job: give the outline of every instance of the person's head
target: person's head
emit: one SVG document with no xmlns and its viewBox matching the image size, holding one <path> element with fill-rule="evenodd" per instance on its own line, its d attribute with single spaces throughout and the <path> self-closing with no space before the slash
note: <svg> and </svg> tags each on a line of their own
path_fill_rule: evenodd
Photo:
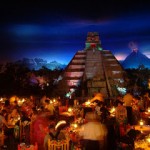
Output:
<svg viewBox="0 0 150 150">
<path fill-rule="evenodd" d="M 137 100 L 141 100 L 141 97 L 139 96 L 135 96 L 136 101 Z"/>
<path fill-rule="evenodd" d="M 97 105 L 100 106 L 104 105 L 103 104 L 103 102 L 101 101 L 97 101 Z"/>
<path fill-rule="evenodd" d="M 55 124 L 51 124 L 48 126 L 49 132 L 54 132 L 55 130 Z"/>
<path fill-rule="evenodd" d="M 10 105 L 10 102 L 8 98 L 6 101 L 5 99 L 5 104 L 4 104 L 6 107 Z"/>
<path fill-rule="evenodd" d="M 85 116 L 85 119 L 88 121 L 97 121 L 98 119 L 98 115 L 94 112 L 87 112 Z"/>
<path fill-rule="evenodd" d="M 17 100 L 15 100 L 14 103 L 15 106 L 19 105 L 18 104 Z"/>
<path fill-rule="evenodd" d="M 119 101 L 117 102 L 117 106 L 122 106 L 123 104 L 123 102 Z"/>
<path fill-rule="evenodd" d="M 132 129 L 130 129 L 127 133 L 128 136 L 134 140 L 140 136 L 141 134 L 142 133 L 138 130 Z"/>
</svg>

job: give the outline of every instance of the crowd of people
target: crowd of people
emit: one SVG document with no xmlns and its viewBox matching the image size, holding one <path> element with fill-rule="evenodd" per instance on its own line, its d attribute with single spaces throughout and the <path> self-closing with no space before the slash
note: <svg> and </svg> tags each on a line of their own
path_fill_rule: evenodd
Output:
<svg viewBox="0 0 150 150">
<path fill-rule="evenodd" d="M 90 149 L 99 150 L 99 149 L 106 150 L 120 150 L 124 148 L 120 143 L 127 141 L 127 140 L 122 140 L 128 137 L 132 137 L 131 135 L 134 135 L 132 139 L 129 139 L 127 144 L 125 143 L 126 147 L 134 149 L 134 141 L 139 133 L 132 126 L 138 124 L 139 118 L 142 118 L 143 112 L 147 110 L 150 106 L 150 98 L 148 92 L 141 96 L 135 96 L 128 92 L 123 96 L 119 96 L 108 104 L 105 100 L 103 101 L 95 100 L 96 105 L 90 109 L 89 109 L 87 113 L 85 106 L 84 108 L 80 102 L 76 105 L 80 106 L 81 114 L 74 118 L 74 121 L 80 117 L 83 120 L 78 129 L 76 133 L 77 141 L 73 141 L 70 137 L 70 145 L 76 145 L 76 143 L 80 143 L 81 147 L 84 147 L 85 150 L 92 150 Z M 56 131 L 55 126 L 60 119 L 61 121 L 61 116 L 59 110 L 64 104 L 61 103 L 61 99 L 58 99 L 57 104 L 52 103 L 50 99 L 44 96 L 38 102 L 30 98 L 25 102 L 21 105 L 18 105 L 18 101 L 14 100 L 12 104 L 8 98 L 5 102 L 1 103 L 0 120 L 0 133 L 4 132 L 5 138 L 3 145 L 0 147 L 6 147 L 13 150 L 12 145 L 12 141 L 14 147 L 17 148 L 17 145 L 23 142 L 29 145 L 37 143 L 39 150 L 48 150 L 48 139 L 53 140 L 59 140 L 66 139 L 67 134 L 57 129 Z M 115 107 L 115 114 L 112 118 L 110 111 L 111 106 Z M 69 104 L 67 100 L 66 107 L 67 109 L 70 105 L 75 108 L 76 106 Z M 68 127 L 70 122 L 66 119 L 67 123 L 64 129 Z M 23 132 L 21 135 L 20 132 L 21 128 L 23 128 Z M 75 150 L 73 146 L 69 148 Z M 129 136 L 126 135 L 132 134 Z M 14 141 L 11 140 L 14 139 Z"/>
</svg>

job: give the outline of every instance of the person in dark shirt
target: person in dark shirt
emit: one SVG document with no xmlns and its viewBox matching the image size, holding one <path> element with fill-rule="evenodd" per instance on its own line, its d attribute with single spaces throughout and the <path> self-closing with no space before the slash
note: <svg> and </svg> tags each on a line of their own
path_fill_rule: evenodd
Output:
<svg viewBox="0 0 150 150">
<path fill-rule="evenodd" d="M 107 108 L 105 104 L 105 103 L 100 104 L 102 105 L 100 109 L 101 115 L 101 122 L 104 123 L 105 123 L 107 118 L 110 114 L 110 113 Z"/>
<path fill-rule="evenodd" d="M 127 135 L 122 136 L 119 141 L 119 145 L 118 146 L 119 150 L 125 150 L 123 149 L 128 150 L 134 150 L 134 142 L 136 139 L 141 133 L 140 131 L 134 129 L 130 129 L 126 134 Z"/>
</svg>

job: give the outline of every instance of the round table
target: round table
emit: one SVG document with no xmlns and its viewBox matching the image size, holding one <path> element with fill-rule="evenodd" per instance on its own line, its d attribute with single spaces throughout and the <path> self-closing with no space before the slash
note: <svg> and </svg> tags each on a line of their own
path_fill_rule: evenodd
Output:
<svg viewBox="0 0 150 150">
<path fill-rule="evenodd" d="M 146 125 L 140 126 L 141 125 L 136 125 L 134 126 L 135 130 L 138 130 L 142 132 L 143 133 L 150 133 L 150 125 Z"/>
</svg>

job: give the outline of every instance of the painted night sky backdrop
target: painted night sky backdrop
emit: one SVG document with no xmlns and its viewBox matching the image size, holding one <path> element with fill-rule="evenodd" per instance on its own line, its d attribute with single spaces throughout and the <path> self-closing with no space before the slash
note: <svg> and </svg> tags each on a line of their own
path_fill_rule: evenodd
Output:
<svg viewBox="0 0 150 150">
<path fill-rule="evenodd" d="M 149 10 L 150 2 L 143 1 L 131 2 L 131 0 L 122 0 L 118 1 L 114 0 L 106 1 L 108 0 L 72 0 L 68 1 L 64 0 L 47 1 L 43 0 L 27 1 L 22 0 L 18 1 L 13 0 L 9 2 L 10 1 L 1 2 L 0 7 L 0 22 L 1 20 L 0 29 L 0 62 L 15 61 L 24 58 L 41 58 L 50 62 L 54 60 L 61 63 L 68 64 L 76 52 L 85 48 L 85 43 L 88 32 L 98 32 L 101 39 L 103 49 L 111 50 L 118 60 L 124 60 L 125 57 L 131 53 L 131 49 L 128 46 L 129 42 L 134 41 L 138 44 L 140 52 L 150 58 L 150 8 Z"/>
</svg>

